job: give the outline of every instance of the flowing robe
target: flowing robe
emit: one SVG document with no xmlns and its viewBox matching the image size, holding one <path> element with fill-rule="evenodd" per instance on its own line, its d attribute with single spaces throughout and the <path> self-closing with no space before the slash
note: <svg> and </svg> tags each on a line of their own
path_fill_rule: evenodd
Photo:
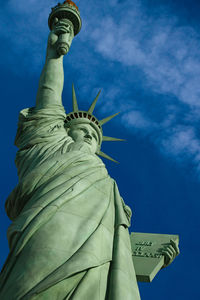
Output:
<svg viewBox="0 0 200 300">
<path fill-rule="evenodd" d="M 20 113 L 19 124 L 15 143 L 19 150 L 16 157 L 16 164 L 18 171 L 19 182 L 6 201 L 6 210 L 9 217 L 13 221 L 8 230 L 8 238 L 10 249 L 10 253 L 0 276 L 0 299 L 9 300 L 41 299 L 64 300 L 62 299 L 83 300 L 136 300 L 140 299 L 133 263 L 128 228 L 130 224 L 130 210 L 124 203 L 120 196 L 116 183 L 108 174 L 104 164 L 96 155 L 80 150 L 69 151 L 73 141 L 64 128 L 65 112 L 63 106 L 54 105 L 44 109 L 29 108 L 24 110 Z"/>
</svg>

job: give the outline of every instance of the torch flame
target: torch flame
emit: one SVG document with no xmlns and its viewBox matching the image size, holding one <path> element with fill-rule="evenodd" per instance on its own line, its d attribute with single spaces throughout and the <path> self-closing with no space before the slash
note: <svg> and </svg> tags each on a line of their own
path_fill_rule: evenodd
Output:
<svg viewBox="0 0 200 300">
<path fill-rule="evenodd" d="M 74 2 L 70 0 L 66 0 L 66 2 L 65 0 L 63 4 L 68 4 L 75 7 L 79 12 L 79 10 L 77 6 Z"/>
</svg>

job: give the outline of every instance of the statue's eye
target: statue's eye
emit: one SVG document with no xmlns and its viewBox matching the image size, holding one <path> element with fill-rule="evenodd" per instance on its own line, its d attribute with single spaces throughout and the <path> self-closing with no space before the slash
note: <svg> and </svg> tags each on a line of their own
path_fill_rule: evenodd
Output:
<svg viewBox="0 0 200 300">
<path fill-rule="evenodd" d="M 97 136 L 93 133 L 92 135 L 97 142 Z"/>
<path fill-rule="evenodd" d="M 85 133 L 87 133 L 87 130 L 85 128 L 81 127 L 78 129 L 82 131 Z"/>
</svg>

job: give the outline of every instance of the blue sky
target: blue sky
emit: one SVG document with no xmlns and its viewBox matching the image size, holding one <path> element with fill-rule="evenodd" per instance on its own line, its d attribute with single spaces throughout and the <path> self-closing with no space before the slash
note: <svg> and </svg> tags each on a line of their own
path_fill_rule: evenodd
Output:
<svg viewBox="0 0 200 300">
<path fill-rule="evenodd" d="M 65 86 L 63 94 L 63 102 L 67 112 L 71 110 L 71 86 L 74 81 L 81 109 L 86 109 L 99 90 L 103 89 L 95 113 L 99 119 L 119 111 L 122 112 L 114 121 L 105 126 L 105 135 L 114 136 L 127 139 L 125 143 L 106 143 L 101 149 L 115 158 L 120 164 L 106 162 L 110 175 L 117 181 L 121 195 L 134 211 L 131 231 L 160 233 L 179 234 L 181 254 L 170 267 L 161 271 L 151 284 L 140 284 L 140 288 L 142 299 L 179 299 L 198 298 L 197 269 L 200 226 L 199 222 L 200 162 L 200 136 L 199 132 L 200 118 L 200 31 L 199 15 L 200 3 L 196 0 L 130 0 L 77 1 L 83 22 L 82 30 L 74 40 L 69 54 L 65 58 Z M 8 254 L 6 231 L 9 223 L 4 210 L 5 199 L 17 183 L 17 174 L 14 164 L 16 149 L 13 145 L 16 130 L 18 114 L 22 108 L 34 106 L 40 72 L 44 63 L 47 36 L 49 31 L 47 21 L 50 10 L 57 2 L 53 0 L 7 0 L 1 2 L 0 15 L 1 60 L 0 58 L 1 104 L 0 129 L 2 133 L 1 160 L 2 176 L 1 180 L 0 219 L 1 228 L 0 235 L 0 267 Z"/>
</svg>

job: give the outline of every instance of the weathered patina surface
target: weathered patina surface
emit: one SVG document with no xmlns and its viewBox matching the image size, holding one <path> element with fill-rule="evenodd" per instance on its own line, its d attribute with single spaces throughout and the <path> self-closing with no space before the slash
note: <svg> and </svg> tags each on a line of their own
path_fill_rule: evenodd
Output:
<svg viewBox="0 0 200 300">
<path fill-rule="evenodd" d="M 5 300 L 46 299 L 69 299 L 78 300 L 83 299 L 136 300 L 140 299 L 133 263 L 128 228 L 130 224 L 131 211 L 124 203 L 119 193 L 116 183 L 108 174 L 104 164 L 96 153 L 101 144 L 98 135 L 93 126 L 81 121 L 69 128 L 65 127 L 66 115 L 61 100 L 64 79 L 63 64 L 63 57 L 57 50 L 58 37 L 62 34 L 67 34 L 68 42 L 74 37 L 73 25 L 64 19 L 54 22 L 52 31 L 49 36 L 46 61 L 40 79 L 36 103 L 35 107 L 22 110 L 20 114 L 18 128 L 15 143 L 19 150 L 16 157 L 16 165 L 18 170 L 19 182 L 6 201 L 6 210 L 8 215 L 13 222 L 8 230 L 8 237 L 10 248 L 10 254 L 3 268 L 0 279 L 0 298 Z"/>
<path fill-rule="evenodd" d="M 46 60 L 40 79 L 35 107 L 24 109 L 20 112 L 18 127 L 15 143 L 19 149 L 16 156 L 16 164 L 18 171 L 19 182 L 6 201 L 6 211 L 12 223 L 8 229 L 8 238 L 10 249 L 10 253 L 0 275 L 0 299 L 7 300 L 26 300 L 30 299 L 39 300 L 62 300 L 66 299 L 77 300 L 139 300 L 140 298 L 132 257 L 132 251 L 128 229 L 130 225 L 131 211 L 125 204 L 119 193 L 116 182 L 109 176 L 104 164 L 97 154 L 112 160 L 113 159 L 101 151 L 101 141 L 116 141 L 120 139 L 103 136 L 102 126 L 117 114 L 99 121 L 93 114 L 98 94 L 87 112 L 79 111 L 75 93 L 73 88 L 73 113 L 66 115 L 62 102 L 62 93 L 64 81 L 63 55 L 69 51 L 73 38 L 79 31 L 81 27 L 80 15 L 76 7 L 71 0 L 67 1 L 53 9 L 49 19 L 49 26 L 51 30 L 48 41 Z M 159 268 L 169 265 L 179 252 L 177 243 L 166 244 L 160 255 L 165 255 Z M 159 267 L 150 272 L 148 278 L 152 279 Z M 141 274 L 146 276 L 146 270 Z M 75 20 L 72 12 L 75 11 Z"/>
</svg>

